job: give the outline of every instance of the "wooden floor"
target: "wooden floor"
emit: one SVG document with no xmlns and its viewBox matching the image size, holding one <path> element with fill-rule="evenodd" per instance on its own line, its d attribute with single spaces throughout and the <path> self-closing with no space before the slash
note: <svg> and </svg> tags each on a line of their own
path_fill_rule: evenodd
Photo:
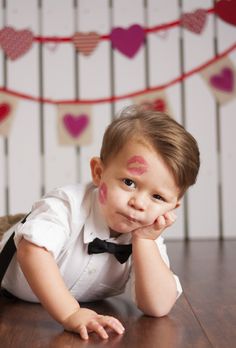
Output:
<svg viewBox="0 0 236 348">
<path fill-rule="evenodd" d="M 208 347 L 229 348 L 236 348 L 236 241 L 226 241 L 221 243 L 216 241 L 195 241 L 190 243 L 176 242 L 168 242 L 168 248 L 173 270 L 179 275 L 184 289 L 184 293 L 177 302 L 169 316 L 157 319 L 144 316 L 130 303 L 124 298 L 120 297 L 96 303 L 89 304 L 89 308 L 92 308 L 100 312 L 116 316 L 121 320 L 126 328 L 126 332 L 122 337 L 111 334 L 109 340 L 103 341 L 94 335 L 86 342 L 81 340 L 78 335 L 62 331 L 62 327 L 51 319 L 41 306 L 27 303 L 17 300 L 0 297 L 0 347 L 9 348 L 36 348 L 40 347 L 47 348 L 73 348 L 77 347 L 88 348 L 96 347 L 117 348 L 191 348 L 204 348 Z"/>
</svg>

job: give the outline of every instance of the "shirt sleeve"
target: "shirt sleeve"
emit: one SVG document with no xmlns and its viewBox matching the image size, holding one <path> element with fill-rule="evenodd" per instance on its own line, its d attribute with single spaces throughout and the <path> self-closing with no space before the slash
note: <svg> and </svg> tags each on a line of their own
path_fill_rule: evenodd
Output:
<svg viewBox="0 0 236 348">
<path fill-rule="evenodd" d="M 16 227 L 14 240 L 17 248 L 22 237 L 23 238 L 30 242 L 51 252 L 55 259 L 56 259 L 63 248 L 71 233 L 70 220 L 71 222 L 70 204 L 69 199 L 66 194 L 60 191 L 60 189 L 56 189 L 34 204 L 31 212 L 24 223 L 19 223 Z"/>
<path fill-rule="evenodd" d="M 157 245 L 161 256 L 163 260 L 170 269 L 170 266 L 169 257 L 168 257 L 166 245 L 165 245 L 163 237 L 159 236 L 155 241 Z M 128 286 L 127 287 L 127 294 L 130 295 L 134 302 L 136 303 L 135 286 L 135 277 L 133 268 L 132 266 L 131 273 L 131 274 Z M 180 296 L 183 290 L 179 279 L 177 275 L 173 274 L 174 279 L 176 283 L 176 299 Z"/>
</svg>

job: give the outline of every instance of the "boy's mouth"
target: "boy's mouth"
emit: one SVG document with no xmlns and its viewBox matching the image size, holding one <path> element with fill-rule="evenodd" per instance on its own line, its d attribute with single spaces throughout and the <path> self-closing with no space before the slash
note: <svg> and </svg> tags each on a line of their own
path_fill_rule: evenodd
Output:
<svg viewBox="0 0 236 348">
<path fill-rule="evenodd" d="M 121 213 L 118 214 L 120 215 L 127 219 L 128 221 L 136 223 L 138 223 L 140 222 L 131 216 Z"/>
</svg>

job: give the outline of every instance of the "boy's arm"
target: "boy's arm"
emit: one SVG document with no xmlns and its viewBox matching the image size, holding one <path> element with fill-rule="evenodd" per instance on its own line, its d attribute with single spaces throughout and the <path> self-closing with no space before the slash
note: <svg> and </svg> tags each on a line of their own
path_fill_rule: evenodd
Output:
<svg viewBox="0 0 236 348">
<path fill-rule="evenodd" d="M 27 241 L 22 239 L 18 247 L 17 254 L 17 258 L 23 272 L 31 288 L 42 304 L 52 317 L 63 325 L 67 330 L 79 333 L 83 339 L 88 339 L 88 332 L 94 331 L 102 338 L 109 338 L 104 328 L 105 326 L 109 327 L 118 333 L 123 333 L 124 329 L 121 323 L 115 318 L 108 316 L 102 316 L 91 310 L 84 308 L 80 308 L 79 303 L 75 300 L 66 287 L 56 263 L 50 252 Z"/>
<path fill-rule="evenodd" d="M 140 229 L 133 232 L 132 245 L 133 264 L 135 277 L 135 290 L 137 305 L 145 314 L 158 317 L 168 314 L 175 302 L 177 297 L 177 293 L 176 282 L 173 274 L 162 258 L 155 240 L 165 228 L 169 226 L 174 222 L 176 217 L 174 213 L 171 212 L 159 217 L 154 225 Z"/>
</svg>

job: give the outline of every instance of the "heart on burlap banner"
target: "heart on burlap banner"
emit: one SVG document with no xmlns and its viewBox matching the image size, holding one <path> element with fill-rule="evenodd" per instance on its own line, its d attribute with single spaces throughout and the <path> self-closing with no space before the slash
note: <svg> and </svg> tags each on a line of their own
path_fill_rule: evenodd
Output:
<svg viewBox="0 0 236 348">
<path fill-rule="evenodd" d="M 58 104 L 58 127 L 59 143 L 62 145 L 76 145 L 78 146 L 91 144 L 92 140 L 92 119 L 91 114 L 92 110 L 90 105 L 64 104 Z"/>
<path fill-rule="evenodd" d="M 13 119 L 15 115 L 16 107 L 18 102 L 18 98 L 12 96 L 4 92 L 0 92 L 0 135 L 4 137 L 5 137 L 9 136 L 11 127 L 12 127 Z"/>
<path fill-rule="evenodd" d="M 220 104 L 226 103 L 235 98 L 236 94 L 236 70 L 232 62 L 229 58 L 225 58 L 204 69 L 201 73 L 201 75 L 211 90 L 212 93 Z"/>
</svg>

